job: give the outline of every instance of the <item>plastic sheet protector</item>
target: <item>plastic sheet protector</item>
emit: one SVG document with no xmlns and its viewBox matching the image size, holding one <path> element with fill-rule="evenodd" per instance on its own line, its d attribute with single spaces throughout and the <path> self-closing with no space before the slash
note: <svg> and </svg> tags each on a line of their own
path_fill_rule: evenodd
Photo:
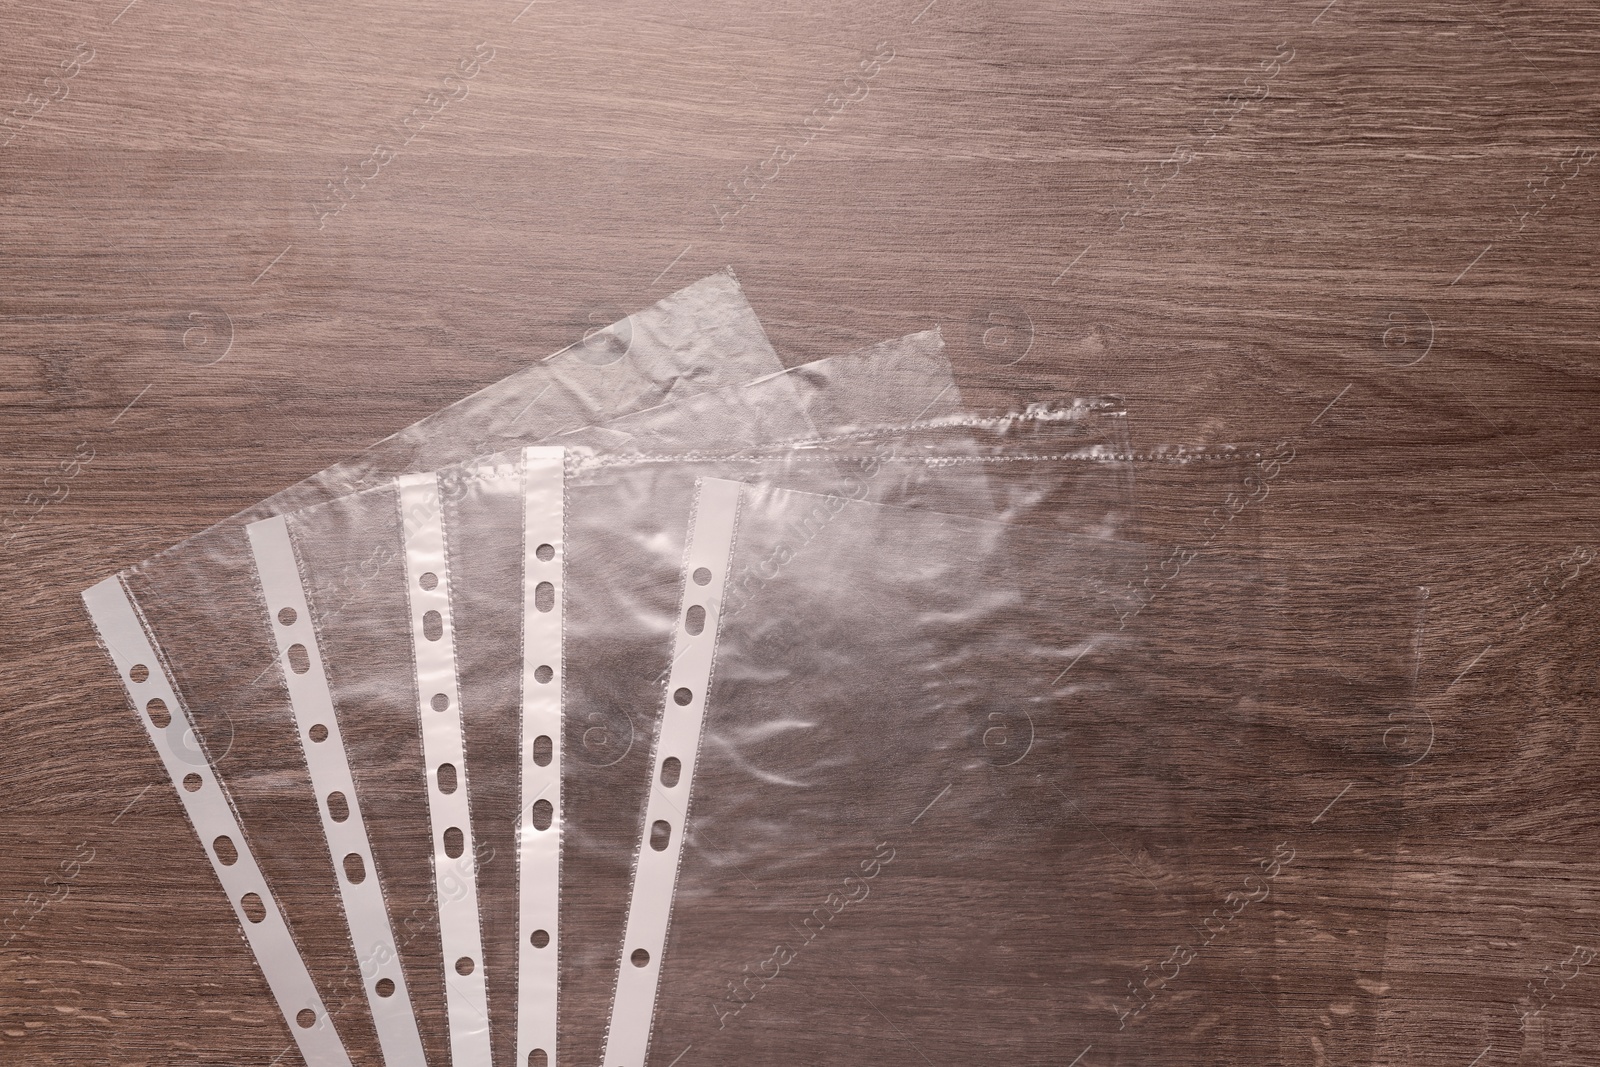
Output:
<svg viewBox="0 0 1600 1067">
<path fill-rule="evenodd" d="M 252 661 L 266 666 L 252 681 L 260 699 L 249 711 L 250 749 L 237 749 L 243 712 L 234 704 L 223 740 L 244 770 L 232 792 L 258 856 L 273 878 L 301 891 L 299 904 L 284 909 L 298 929 L 330 930 L 327 940 L 301 950 L 322 983 L 346 994 L 331 1007 L 335 1018 L 362 1021 L 350 994 L 364 990 L 378 1045 L 391 1060 L 402 1041 L 419 1056 L 418 1034 L 461 1060 L 490 1056 L 488 975 L 476 891 L 477 872 L 492 865 L 497 846 L 473 840 L 462 729 L 461 673 L 456 669 L 452 598 L 461 597 L 470 619 L 483 598 L 453 591 L 445 554 L 447 520 L 497 485 L 521 509 L 518 464 L 490 460 L 360 493 L 294 515 L 259 520 L 245 529 L 257 584 L 219 586 L 208 599 L 189 599 L 186 637 L 210 651 L 218 633 L 235 633 Z M 872 381 L 912 411 L 882 407 L 882 417 L 907 417 L 955 402 L 936 332 L 846 357 L 648 410 L 596 436 L 611 448 L 633 439 L 664 440 L 674 424 L 686 442 L 736 445 L 812 431 L 811 411 L 867 410 L 858 397 L 822 398 Z M 367 739 L 379 752 L 366 763 L 383 788 L 359 789 L 350 754 L 364 743 L 334 711 L 336 692 L 354 709 L 376 705 L 382 717 Z M 505 611 L 490 614 L 484 633 L 521 612 L 501 574 L 485 580 Z M 328 842 L 323 867 L 339 892 L 318 892 L 306 846 L 319 833 Z M 421 834 L 394 811 L 419 794 L 430 825 Z M 456 537 L 494 541 L 494 526 L 456 522 Z M 397 734 L 394 710 L 403 677 L 411 729 Z M 502 834 L 499 870 L 513 871 L 516 851 Z M 350 932 L 342 951 L 332 932 L 341 917 Z M 342 661 L 329 662 L 328 647 L 356 650 Z M 493 690 L 497 678 L 478 672 L 474 677 Z M 417 723 L 421 723 L 423 760 L 416 755 Z M 503 1000 L 499 1015 L 511 1021 L 511 1001 Z M 404 786 L 409 771 L 417 774 L 412 794 Z M 309 770 L 310 789 L 295 780 Z M 427 891 L 406 894 L 412 882 Z"/>
<path fill-rule="evenodd" d="M 670 672 L 660 690 L 661 719 L 646 766 L 647 801 L 634 826 L 628 915 L 616 955 L 603 1063 L 610 1065 L 814 1060 L 846 1038 L 863 1063 L 961 1059 L 1029 1064 L 1150 1062 L 1153 1058 L 1219 1062 L 1275 1055 L 1287 1027 L 1242 1024 L 1226 1007 L 1243 994 L 1266 999 L 1275 1019 L 1309 1027 L 1335 1063 L 1370 1055 L 1372 1019 L 1339 1002 L 1381 967 L 1384 923 L 1354 907 L 1338 873 L 1351 854 L 1370 865 L 1392 855 L 1395 835 L 1380 783 L 1410 756 L 1389 707 L 1294 706 L 1336 691 L 1300 669 L 1291 643 L 1271 638 L 1270 562 L 1245 545 L 1190 558 L 1198 573 L 1137 613 L 1149 548 L 1115 539 L 708 478 L 700 484 L 678 581 Z M 1318 746 L 1348 748 L 1369 773 L 1344 783 L 1298 774 Z M 1203 482 L 1261 459 L 1235 455 L 1219 466 L 1182 472 Z"/>
<path fill-rule="evenodd" d="M 84 600 L 112 659 L 141 667 L 169 692 L 167 727 L 186 766 L 248 784 L 283 775 L 298 788 L 305 782 L 309 755 L 287 762 L 257 761 L 248 731 L 262 722 L 256 711 L 279 691 L 277 655 L 285 656 L 284 675 L 295 675 L 312 645 L 299 639 L 261 656 L 256 650 L 288 631 L 269 632 L 259 611 L 252 546 L 244 530 L 246 523 L 421 470 L 777 372 L 781 366 L 731 274 L 707 278 L 556 355 L 423 420 L 347 463 L 340 464 L 95 587 Z M 305 964 L 277 951 L 263 959 L 265 976 L 304 1055 L 310 1041 L 339 1045 L 329 1015 L 356 999 L 369 1009 L 340 1024 L 347 1042 L 406 1063 L 421 1052 L 402 978 L 372 961 L 387 954 L 394 936 L 372 923 L 355 946 L 345 923 L 314 919 L 339 897 L 327 863 L 306 862 L 306 842 L 293 835 L 277 842 L 265 826 L 260 835 L 230 835 L 221 853 L 207 841 L 208 856 L 220 879 L 232 868 L 253 868 L 260 849 L 298 854 L 302 862 L 256 895 L 276 922 L 297 894 L 309 919 L 287 926 L 306 955 L 346 961 L 339 975 L 322 983 L 330 1002 L 289 1009 L 298 1001 Z M 253 758 L 235 774 L 227 759 L 241 743 Z M 143 715 L 146 698 L 123 673 L 128 696 Z M 188 797 L 191 820 L 212 800 Z M 336 772 L 325 760 L 311 760 L 327 776 Z M 135 641 L 130 618 L 144 637 Z"/>
</svg>

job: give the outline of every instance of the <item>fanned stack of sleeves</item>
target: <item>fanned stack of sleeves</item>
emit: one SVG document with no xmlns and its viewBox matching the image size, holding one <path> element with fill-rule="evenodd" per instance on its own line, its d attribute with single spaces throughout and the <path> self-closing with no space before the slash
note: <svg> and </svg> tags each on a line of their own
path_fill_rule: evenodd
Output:
<svg viewBox="0 0 1600 1067">
<path fill-rule="evenodd" d="M 1269 1054 L 1279 1037 L 1218 1013 L 1205 991 L 1247 989 L 1293 1005 L 1268 924 L 1242 922 L 1245 909 L 1271 910 L 1283 872 L 1308 863 L 1306 771 L 1350 733 L 1304 709 L 1354 703 L 1335 681 L 1298 665 L 1271 623 L 1276 592 L 1233 501 L 1263 493 L 1293 457 L 1292 448 L 1134 446 L 1120 399 L 1042 395 L 1012 410 L 967 411 L 935 329 L 785 371 L 736 281 L 728 272 L 704 280 L 85 591 L 98 637 L 191 824 L 213 876 L 195 884 L 232 908 L 296 1057 L 310 1067 L 660 1067 L 770 1063 L 924 1063 L 1052 1064 L 1136 1062 L 1128 1034 L 1159 1040 L 1173 1062 L 1224 1062 Z M 1228 532 L 1169 553 L 1160 515 L 1140 512 L 1138 487 L 1156 481 L 1166 499 L 1229 500 L 1218 520 Z M 1314 938 L 1316 974 L 1351 983 L 1383 952 L 1380 927 L 1354 923 Z M 1333 1015 L 1318 1021 L 1331 1063 L 1358 1060 L 1371 1035 Z M 1397 847 L 1382 813 L 1346 825 L 1370 856 Z"/>
</svg>

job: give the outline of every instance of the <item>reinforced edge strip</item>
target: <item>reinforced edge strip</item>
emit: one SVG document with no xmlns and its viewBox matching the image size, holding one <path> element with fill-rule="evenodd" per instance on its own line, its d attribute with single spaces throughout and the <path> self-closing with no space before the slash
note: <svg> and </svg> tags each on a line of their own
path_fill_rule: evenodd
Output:
<svg viewBox="0 0 1600 1067">
<path fill-rule="evenodd" d="M 636 851 L 630 905 L 602 1061 L 605 1067 L 644 1067 L 679 868 L 720 619 L 743 483 L 705 478 L 699 484 L 686 550 L 680 608 L 675 634 L 672 665 L 664 692 L 661 724 L 651 762 L 652 785 Z"/>
<path fill-rule="evenodd" d="M 561 740 L 563 736 L 564 449 L 528 446 L 523 453 L 523 578 L 521 752 L 521 799 L 518 832 L 518 903 L 517 1064 L 544 1063 L 556 1067 L 560 940 L 558 928 L 562 817 L 561 778 Z"/>
<path fill-rule="evenodd" d="M 246 528 L 296 726 L 314 791 L 347 923 L 384 1061 L 390 1067 L 426 1067 L 426 1058 L 360 806 L 292 541 L 283 516 L 250 523 Z"/>
<path fill-rule="evenodd" d="M 191 824 L 234 911 L 238 922 L 307 1067 L 352 1067 L 350 1059 L 306 967 L 283 916 L 249 848 L 224 787 L 198 741 L 198 735 L 121 579 L 111 576 L 81 595 L 130 701 L 160 757 Z"/>
<path fill-rule="evenodd" d="M 432 854 L 443 957 L 448 1025 L 453 1065 L 491 1063 L 490 1032 L 467 772 L 452 624 L 445 536 L 436 474 L 407 475 L 397 481 L 403 530 L 413 652 L 433 849 Z"/>
</svg>

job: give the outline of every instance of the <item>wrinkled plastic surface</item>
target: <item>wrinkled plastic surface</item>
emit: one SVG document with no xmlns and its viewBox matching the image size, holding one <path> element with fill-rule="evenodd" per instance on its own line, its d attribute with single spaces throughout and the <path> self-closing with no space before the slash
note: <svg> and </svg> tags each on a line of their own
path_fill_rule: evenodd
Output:
<svg viewBox="0 0 1600 1067">
<path fill-rule="evenodd" d="M 1031 1063 L 1070 1061 L 1067 976 L 1080 973 L 1072 954 L 1112 933 L 1094 911 L 1094 893 L 1074 894 L 1065 874 L 1082 864 L 1082 844 L 1065 831 L 1070 763 L 1064 708 L 1088 704 L 1105 680 L 1099 664 L 1118 655 L 1120 609 L 1132 553 L 1114 541 L 759 487 L 742 494 L 695 773 L 686 805 L 685 847 L 664 958 L 649 1062 L 666 1063 L 692 1045 L 716 1062 L 811 1061 L 847 1033 L 863 1062 L 898 1062 L 921 1047 L 951 1058 Z M 1046 920 L 1071 925 L 1074 934 L 1050 948 L 1037 926 Z M 912 1038 L 885 1027 L 871 1001 Z"/>
<path fill-rule="evenodd" d="M 199 766 L 209 759 L 234 796 L 244 828 L 352 1055 L 376 1056 L 376 1042 L 365 1013 L 360 969 L 350 946 L 304 763 L 287 720 L 278 663 L 255 582 L 245 523 L 386 483 L 400 472 L 426 470 L 775 373 L 782 367 L 732 275 L 721 274 L 699 281 L 633 316 L 396 434 L 358 457 L 317 474 L 120 575 L 167 665 L 198 736 L 187 755 Z M 380 561 L 365 557 L 346 573 L 348 596 L 360 595 Z M 403 943 L 421 916 L 394 914 L 395 933 Z M 430 1058 L 443 1056 L 441 1042 L 431 1041 Z"/>
<path fill-rule="evenodd" d="M 512 1062 L 517 899 L 514 838 L 519 808 L 519 686 L 521 679 L 520 588 L 515 580 L 522 561 L 522 505 L 513 462 L 501 459 L 491 468 L 464 468 L 460 491 L 447 493 L 445 515 L 450 547 L 457 655 L 460 662 L 475 836 L 483 853 L 479 879 L 497 1063 Z M 575 456 L 635 457 L 646 453 L 769 447 L 773 441 L 804 438 L 813 432 L 907 420 L 953 410 L 959 399 L 936 330 L 880 343 L 855 354 L 797 367 L 776 378 L 706 394 L 666 409 L 649 411 L 551 439 Z M 797 398 L 793 410 L 777 402 L 779 395 Z M 444 471 L 447 484 L 459 475 Z"/>
<path fill-rule="evenodd" d="M 1089 406 L 988 421 L 953 415 L 907 429 L 878 427 L 792 446 L 754 445 L 740 455 L 712 459 L 702 450 L 686 454 L 602 456 L 575 449 L 565 552 L 573 579 L 601 570 L 570 588 L 568 633 L 602 641 L 576 644 L 566 663 L 587 684 L 604 691 L 613 647 L 642 655 L 614 685 L 638 692 L 638 726 L 649 731 L 655 680 L 638 674 L 638 663 L 661 660 L 659 641 L 671 629 L 671 597 L 651 614 L 615 609 L 587 593 L 647 579 L 670 591 L 696 476 L 713 471 L 755 477 L 788 474 L 810 485 L 830 485 L 867 468 L 867 479 L 906 502 L 948 499 L 988 514 L 997 508 L 1042 517 L 1043 490 L 1060 509 L 1050 517 L 1113 514 L 1126 507 L 1125 463 L 1113 472 L 1106 463 L 1123 450 L 1123 421 L 1115 407 Z M 289 517 L 313 603 L 329 600 L 335 611 L 319 623 L 319 636 L 352 762 L 374 832 L 373 852 L 398 922 L 405 915 L 402 952 L 423 969 L 439 958 L 428 907 L 431 888 L 425 790 L 412 729 L 397 729 L 393 710 L 414 705 L 404 592 L 397 573 L 378 573 L 356 602 L 332 599 L 369 545 L 399 544 L 398 511 L 392 490 L 359 494 Z M 464 777 L 471 796 L 497 1061 L 507 1061 L 511 1048 L 516 900 L 513 835 L 519 814 L 518 725 L 521 515 L 516 462 L 501 459 L 450 471 L 445 510 L 450 539 L 450 582 L 468 750 Z M 584 828 L 595 797 L 618 829 L 579 854 L 563 905 L 564 1005 L 570 1005 L 574 1040 L 593 1042 L 603 1021 L 583 1004 L 603 1002 L 605 969 L 626 884 L 626 841 L 642 795 L 623 768 L 606 773 L 616 741 L 636 725 L 578 697 L 579 718 L 569 717 L 563 756 L 601 764 L 593 778 L 580 774 L 567 815 Z M 955 400 L 947 375 L 929 373 L 936 336 L 916 335 L 853 357 L 799 369 L 809 412 L 839 411 L 833 400 L 864 379 L 879 382 L 877 411 L 866 410 L 858 396 L 845 418 L 909 418 Z M 585 916 L 580 903 L 592 880 L 584 871 L 584 851 L 611 874 L 606 905 Z M 1009 461 L 1045 458 L 1055 468 L 1048 477 L 1012 477 Z M 751 420 L 731 419 L 722 434 L 730 446 L 755 436 Z M 716 442 L 709 427 L 689 426 L 680 438 L 702 444 Z M 985 455 L 966 454 L 978 425 L 991 440 Z M 619 534 L 619 543 L 589 537 L 592 528 Z M 768 433 L 785 427 L 783 419 L 762 420 Z M 885 393 L 880 382 L 897 375 L 902 384 Z M 702 408 L 697 400 L 681 406 L 691 417 Z M 563 1043 L 560 1058 L 584 1055 Z M 1111 499 L 1090 503 L 1089 487 Z M 592 497 L 579 487 L 595 474 Z M 608 430 L 599 440 L 625 444 Z M 741 390 L 759 396 L 765 382 Z"/>
<path fill-rule="evenodd" d="M 438 935 L 426 777 L 422 774 L 403 550 L 402 510 L 396 488 L 381 486 L 287 516 L 337 713 L 371 835 L 374 862 L 392 914 L 408 979 L 436 1055 L 444 1055 L 440 1040 L 443 963 Z M 516 942 L 515 826 L 517 817 L 522 534 L 519 460 L 501 455 L 448 468 L 438 475 L 451 569 L 448 577 L 467 754 L 458 779 L 470 797 L 495 1061 L 510 1062 L 514 1019 Z M 817 418 L 907 419 L 958 400 L 934 331 L 636 414 L 617 423 L 555 438 L 596 448 L 632 449 L 645 442 L 736 448 L 813 434 Z M 304 834 L 314 836 L 319 827 L 282 800 L 275 788 L 240 800 L 247 829 L 268 820 L 277 828 L 297 819 Z M 251 752 L 250 761 L 293 762 L 293 737 L 285 726 L 273 752 Z M 296 859 L 258 848 L 268 875 Z M 288 724 L 288 709 L 263 707 L 260 713 Z M 875 388 L 875 407 L 860 399 L 867 382 Z"/>
<path fill-rule="evenodd" d="M 780 449 L 754 449 L 742 456 L 606 457 L 572 463 L 567 489 L 563 786 L 561 1057 L 580 1063 L 599 1062 L 611 992 L 627 905 L 631 861 L 643 812 L 677 615 L 682 557 L 699 477 L 715 477 L 762 482 L 930 510 L 959 512 L 1107 540 L 1129 519 L 1130 465 L 1124 420 L 1115 405 L 1080 404 L 995 419 L 958 416 L 923 426 L 882 429 Z M 739 576 L 753 596 L 762 580 L 755 574 Z M 805 640 L 800 628 L 787 639 Z"/>
<path fill-rule="evenodd" d="M 799 366 L 739 386 L 711 391 L 658 408 L 644 410 L 551 437 L 544 443 L 611 455 L 691 452 L 699 449 L 720 451 L 749 446 L 786 447 L 813 429 L 836 435 L 850 428 L 869 434 L 874 426 L 949 415 L 959 409 L 960 399 L 938 329 L 884 341 L 851 354 Z"/>
<path fill-rule="evenodd" d="M 823 1062 L 847 1046 L 855 1063 L 986 1062 L 1032 1065 L 1274 1061 L 1312 1035 L 1332 1063 L 1370 1060 L 1372 1014 L 1359 1003 L 1380 978 L 1384 925 L 1342 881 L 1352 859 L 1379 881 L 1394 847 L 1394 825 L 1376 783 L 1411 756 L 1395 733 L 1403 686 L 1365 706 L 1336 680 L 1307 670 L 1291 636 L 1275 633 L 1272 564 L 1239 528 L 1163 566 L 1148 547 L 1021 526 L 750 486 L 744 491 L 728 574 L 761 573 L 760 587 L 722 612 L 647 1062 Z M 1157 480 L 1188 478 L 1206 495 L 1238 474 L 1244 455 L 1196 468 L 1166 455 L 1139 469 Z M 1347 754 L 1348 783 L 1310 772 L 1331 749 Z M 1371 677 L 1395 684 L 1396 654 L 1371 648 Z M 1144 584 L 1152 562 L 1164 583 Z"/>
</svg>

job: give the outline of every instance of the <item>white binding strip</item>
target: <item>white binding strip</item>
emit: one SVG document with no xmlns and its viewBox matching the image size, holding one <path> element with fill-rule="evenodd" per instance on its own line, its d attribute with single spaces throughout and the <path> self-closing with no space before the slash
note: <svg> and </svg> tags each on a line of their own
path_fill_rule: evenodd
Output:
<svg viewBox="0 0 1600 1067">
<path fill-rule="evenodd" d="M 339 728 L 317 638 L 285 518 L 275 517 L 253 523 L 246 528 L 304 755 L 314 791 L 348 927 L 385 1064 L 389 1067 L 427 1067 L 424 1049 L 403 974 L 385 900 L 359 804 L 348 757 Z M 341 806 L 345 817 L 336 820 L 334 807 Z M 303 673 L 294 669 L 297 660 L 307 664 Z"/>
<path fill-rule="evenodd" d="M 433 860 L 443 959 L 452 1064 L 456 1067 L 487 1067 L 491 1063 L 488 1012 L 476 878 L 475 850 L 470 817 L 462 719 L 456 670 L 446 550 L 437 476 L 430 473 L 406 476 L 397 481 L 403 528 L 411 626 L 433 848 Z M 452 792 L 441 792 L 439 773 L 443 765 L 451 765 L 455 781 Z M 431 640 L 425 631 L 436 622 L 440 632 Z M 452 857 L 447 842 L 454 840 L 461 850 Z M 429 574 L 431 589 L 422 583 Z"/>
<path fill-rule="evenodd" d="M 523 577 L 521 761 L 521 802 L 518 828 L 519 936 L 517 1000 L 517 1067 L 538 1062 L 556 1066 L 559 937 L 558 918 L 562 808 L 560 789 L 562 740 L 564 523 L 564 453 L 562 448 L 530 447 L 523 451 Z"/>
<path fill-rule="evenodd" d="M 683 591 L 675 636 L 672 666 L 664 696 L 662 718 L 651 766 L 652 784 L 636 855 L 631 899 L 602 1064 L 606 1067 L 642 1067 L 645 1063 L 698 753 L 706 699 L 740 499 L 741 483 L 706 478 L 699 485 L 684 566 Z M 688 613 L 695 607 L 703 608 L 704 618 L 698 633 L 689 632 Z M 678 763 L 678 779 L 670 787 L 662 777 L 668 760 Z M 660 824 L 665 824 L 666 841 L 658 848 Z"/>
<path fill-rule="evenodd" d="M 141 722 L 155 747 L 222 886 L 307 1067 L 350 1067 L 351 1061 L 317 991 L 285 921 L 249 849 L 221 783 L 199 743 L 187 713 L 120 579 L 112 576 L 82 594 L 87 609 Z M 157 727 L 148 710 L 156 699 L 162 702 L 171 718 L 165 727 Z M 215 843 L 225 836 L 231 843 L 237 859 L 226 863 L 218 856 Z M 252 918 L 246 908 L 246 898 L 253 898 L 249 910 L 259 910 L 260 918 Z M 144 681 L 135 681 L 135 673 L 146 673 Z"/>
</svg>

